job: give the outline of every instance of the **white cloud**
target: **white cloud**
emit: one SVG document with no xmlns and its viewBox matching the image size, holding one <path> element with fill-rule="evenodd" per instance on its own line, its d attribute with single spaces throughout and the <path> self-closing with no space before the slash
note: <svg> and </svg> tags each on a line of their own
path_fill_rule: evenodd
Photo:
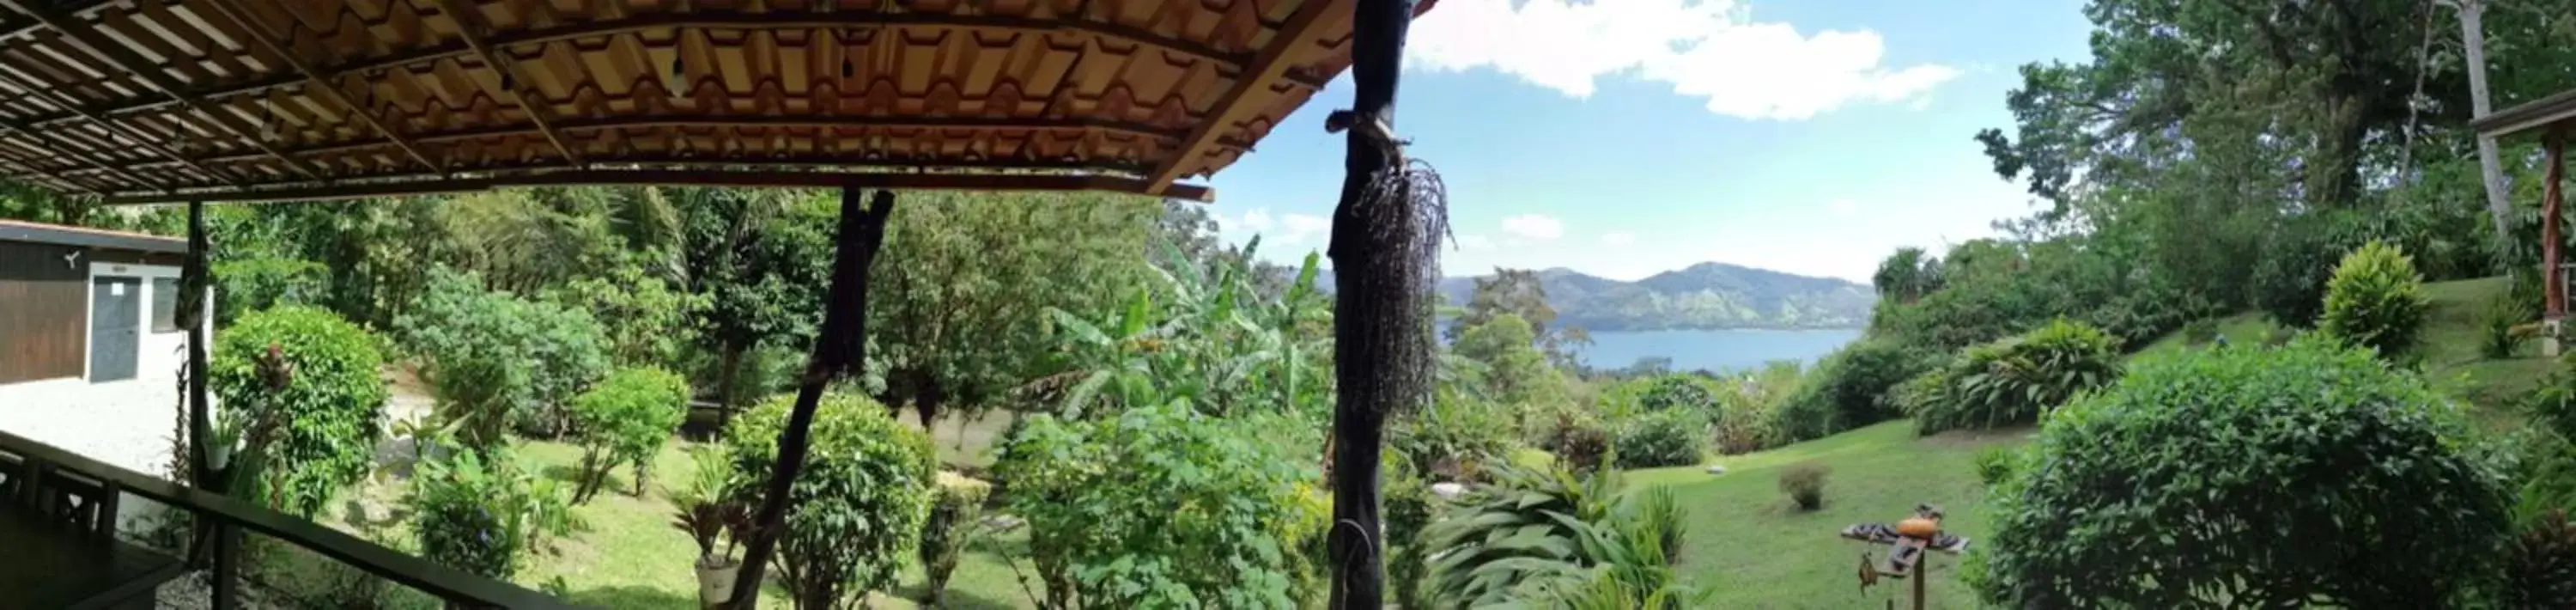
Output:
<svg viewBox="0 0 2576 610">
<path fill-rule="evenodd" d="M 1472 252 L 1493 250 L 1494 245 L 1492 240 L 1482 235 L 1474 234 L 1462 234 L 1456 240 L 1456 244 L 1459 249 Z"/>
<path fill-rule="evenodd" d="M 1603 244 L 1613 247 L 1625 247 L 1634 243 L 1635 239 L 1633 234 L 1626 232 L 1610 232 L 1602 235 L 1600 239 Z"/>
<path fill-rule="evenodd" d="M 1849 218 L 1855 215 L 1857 211 L 1857 207 L 1856 203 L 1850 200 L 1836 200 L 1828 203 L 1828 209 L 1835 217 L 1842 218 Z"/>
<path fill-rule="evenodd" d="M 1268 231 L 1274 226 L 1274 221 L 1266 209 L 1255 208 L 1246 211 L 1239 217 L 1230 217 L 1220 212 L 1210 215 L 1218 222 L 1220 230 L 1256 234 Z"/>
<path fill-rule="evenodd" d="M 1282 228 L 1280 238 L 1283 243 L 1297 243 L 1310 237 L 1326 233 L 1330 227 L 1330 219 L 1318 216 L 1288 212 L 1280 217 Z"/>
<path fill-rule="evenodd" d="M 1519 237 L 1537 241 L 1551 241 L 1561 236 L 1563 231 L 1562 223 L 1553 217 L 1536 214 L 1526 214 L 1505 218 L 1502 223 L 1504 232 Z"/>
<path fill-rule="evenodd" d="M 1788 23 L 1756 22 L 1737 0 L 1444 0 L 1411 28 L 1406 45 L 1410 62 L 1436 70 L 1494 69 L 1577 98 L 1589 97 L 1601 76 L 1626 74 L 1671 85 L 1677 94 L 1705 98 L 1708 111 L 1748 119 L 1800 120 L 1854 102 L 1896 102 L 1914 99 L 1962 73 L 1956 68 L 1928 63 L 1899 68 L 1884 64 L 1885 44 L 1877 32 L 1828 30 L 1805 36 Z"/>
</svg>

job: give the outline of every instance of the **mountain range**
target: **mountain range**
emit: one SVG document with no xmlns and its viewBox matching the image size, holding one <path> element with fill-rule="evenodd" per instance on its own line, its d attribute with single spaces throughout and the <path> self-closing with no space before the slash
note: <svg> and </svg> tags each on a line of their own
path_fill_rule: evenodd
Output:
<svg viewBox="0 0 2576 610">
<path fill-rule="evenodd" d="M 1858 328 L 1866 325 L 1877 297 L 1871 286 L 1840 279 L 1798 275 L 1723 263 L 1706 262 L 1632 281 L 1603 278 L 1560 267 L 1537 272 L 1550 305 L 1558 314 L 1557 323 L 1599 332 L 1742 328 Z M 1445 276 L 1437 288 L 1447 304 L 1464 305 L 1472 296 L 1476 280 L 1487 276 Z M 1330 269 L 1319 269 L 1317 281 L 1325 291 L 1334 286 Z"/>
</svg>

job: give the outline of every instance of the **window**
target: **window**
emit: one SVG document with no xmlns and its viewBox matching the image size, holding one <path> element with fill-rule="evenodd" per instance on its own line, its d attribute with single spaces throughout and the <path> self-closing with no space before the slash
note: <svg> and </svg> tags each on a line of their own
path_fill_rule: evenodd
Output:
<svg viewBox="0 0 2576 610">
<path fill-rule="evenodd" d="M 174 278 L 153 278 L 151 288 L 151 332 L 156 333 L 171 333 L 184 331 L 176 324 L 175 317 L 179 294 L 178 281 Z"/>
</svg>

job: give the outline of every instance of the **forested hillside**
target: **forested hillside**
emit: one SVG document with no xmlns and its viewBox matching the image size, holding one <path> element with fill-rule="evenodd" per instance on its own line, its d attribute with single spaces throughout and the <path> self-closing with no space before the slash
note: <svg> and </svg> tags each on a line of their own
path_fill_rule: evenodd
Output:
<svg viewBox="0 0 2576 610">
<path fill-rule="evenodd" d="M 1681 329 L 1760 328 L 1852 328 L 1864 325 L 1877 298 L 1869 286 L 1833 278 L 1810 277 L 1709 261 L 1630 282 L 1599 277 L 1560 267 L 1535 271 L 1504 269 L 1499 273 L 1516 275 L 1515 281 L 1537 280 L 1563 325 L 1601 332 Z M 1480 281 L 1492 282 L 1497 274 L 1444 277 L 1438 289 L 1448 304 L 1467 304 Z M 1325 290 L 1331 289 L 1329 270 L 1319 280 Z"/>
</svg>

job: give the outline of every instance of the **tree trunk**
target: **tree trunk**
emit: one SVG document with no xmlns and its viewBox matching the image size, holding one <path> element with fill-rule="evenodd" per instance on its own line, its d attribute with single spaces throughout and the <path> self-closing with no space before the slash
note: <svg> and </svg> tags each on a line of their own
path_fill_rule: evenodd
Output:
<svg viewBox="0 0 2576 610">
<path fill-rule="evenodd" d="M 1403 162 L 1392 129 L 1402 49 L 1414 8 L 1413 0 L 1357 0 L 1354 7 L 1353 56 L 1354 102 L 1346 123 L 1328 121 L 1328 130 L 1339 124 L 1348 128 L 1344 183 L 1335 213 L 1328 252 L 1337 269 L 1335 314 L 1337 395 L 1333 431 L 1333 524 L 1327 541 L 1334 570 L 1329 608 L 1375 610 L 1384 606 L 1383 547 L 1379 494 L 1381 456 L 1385 419 L 1390 413 L 1426 402 L 1431 384 L 1434 331 L 1431 327 L 1437 238 L 1428 207 L 1408 199 L 1402 188 L 1380 189 Z"/>
<path fill-rule="evenodd" d="M 2492 112 L 2487 83 L 2481 17 L 2483 0 L 2458 0 L 2458 5 L 2469 80 L 2473 117 L 2484 117 Z M 2493 138 L 2478 136 L 2477 141 L 2483 185 L 2497 238 L 2508 242 L 2513 238 L 2510 232 L 2510 204 L 2508 198 L 2509 188 L 2501 169 L 2496 142 Z"/>
<path fill-rule="evenodd" d="M 722 348 L 718 385 L 718 407 L 719 419 L 716 430 L 710 437 L 720 437 L 729 425 L 731 416 L 736 408 L 737 385 L 744 348 L 731 341 L 726 341 Z"/>
<path fill-rule="evenodd" d="M 784 521 L 794 481 L 803 466 L 807 454 L 808 433 L 823 393 L 831 381 L 857 373 L 865 358 L 866 286 L 869 268 L 883 240 L 886 223 L 895 202 L 892 192 L 876 191 L 872 204 L 862 208 L 857 188 L 843 188 L 834 262 L 824 309 L 824 322 L 815 342 L 789 419 L 779 438 L 777 462 L 763 494 L 729 606 L 738 610 L 754 610 L 758 591 Z"/>
</svg>

